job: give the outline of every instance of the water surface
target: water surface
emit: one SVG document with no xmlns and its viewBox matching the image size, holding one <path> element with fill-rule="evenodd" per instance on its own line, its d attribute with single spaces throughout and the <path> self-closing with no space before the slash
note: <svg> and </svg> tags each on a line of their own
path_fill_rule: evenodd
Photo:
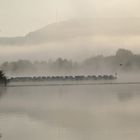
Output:
<svg viewBox="0 0 140 140">
<path fill-rule="evenodd" d="M 113 140 L 139 140 L 140 136 L 140 84 L 134 85 L 129 85 L 85 85 L 79 86 L 46 86 L 10 87 L 6 89 L 1 89 L 0 96 L 0 132 L 2 135 L 2 140 Z"/>
</svg>

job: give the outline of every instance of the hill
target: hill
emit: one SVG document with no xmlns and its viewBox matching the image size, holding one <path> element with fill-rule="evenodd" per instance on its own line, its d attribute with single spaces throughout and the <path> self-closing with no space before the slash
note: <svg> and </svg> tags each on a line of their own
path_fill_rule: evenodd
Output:
<svg viewBox="0 0 140 140">
<path fill-rule="evenodd" d="M 110 36 L 118 36 L 139 35 L 140 33 L 140 18 L 127 18 L 123 19 L 117 18 L 112 19 L 110 18 L 105 18 L 101 19 L 97 18 L 99 19 L 74 19 L 57 23 L 50 24 L 38 30 L 31 32 L 24 36 L 14 37 L 1 37 L 0 40 L 0 45 L 29 45 L 42 44 L 46 43 L 51 42 L 63 41 L 81 37 L 94 36 L 103 36 L 101 35 Z"/>
</svg>

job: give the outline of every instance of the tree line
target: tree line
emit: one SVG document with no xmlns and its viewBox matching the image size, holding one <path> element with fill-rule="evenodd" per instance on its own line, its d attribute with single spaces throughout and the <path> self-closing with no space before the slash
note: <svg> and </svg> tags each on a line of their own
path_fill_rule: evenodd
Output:
<svg viewBox="0 0 140 140">
<path fill-rule="evenodd" d="M 9 62 L 5 62 L 0 65 L 0 69 L 6 73 L 6 74 L 11 75 L 25 74 L 31 75 L 31 74 L 35 75 L 36 74 L 41 75 L 39 74 L 45 75 L 49 75 L 53 74 L 58 75 L 65 75 L 75 73 L 90 73 L 103 73 L 107 72 L 110 73 L 114 73 L 119 71 L 124 72 L 133 72 L 131 71 L 139 72 L 140 70 L 140 54 L 133 54 L 130 50 L 122 49 L 118 49 L 115 55 L 109 56 L 100 55 L 91 57 L 81 62 L 75 62 L 71 60 L 61 58 L 61 57 L 55 60 L 41 61 L 36 61 L 32 62 L 28 60 L 21 60 Z"/>
</svg>

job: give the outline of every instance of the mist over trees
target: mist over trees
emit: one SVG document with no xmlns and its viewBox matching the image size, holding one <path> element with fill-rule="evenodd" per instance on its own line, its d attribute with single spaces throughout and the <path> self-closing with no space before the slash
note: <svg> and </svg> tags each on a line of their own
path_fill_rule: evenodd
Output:
<svg viewBox="0 0 140 140">
<path fill-rule="evenodd" d="M 20 60 L 12 62 L 5 62 L 1 64 L 0 69 L 4 71 L 6 74 L 10 76 L 25 75 L 31 76 L 32 75 L 62 75 L 81 74 L 97 74 L 95 73 L 102 74 L 106 73 L 125 72 L 140 72 L 140 55 L 133 54 L 131 51 L 124 49 L 121 49 L 117 50 L 116 54 L 111 56 L 106 56 L 100 55 L 88 58 L 81 62 L 74 62 L 71 60 L 69 60 L 61 58 L 61 57 L 53 61 L 52 60 L 44 61 L 36 61 L 32 62 L 28 60 Z"/>
</svg>

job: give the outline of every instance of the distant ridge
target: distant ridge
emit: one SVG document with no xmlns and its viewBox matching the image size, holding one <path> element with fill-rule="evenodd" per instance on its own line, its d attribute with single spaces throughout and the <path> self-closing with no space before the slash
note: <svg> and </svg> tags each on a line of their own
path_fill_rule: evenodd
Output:
<svg viewBox="0 0 140 140">
<path fill-rule="evenodd" d="M 112 19 L 110 18 L 105 18 L 101 19 L 97 18 L 98 19 L 73 19 L 56 23 L 50 24 L 45 27 L 35 31 L 31 32 L 26 35 L 22 37 L 1 37 L 0 40 L 0 46 L 9 45 L 32 45 L 45 43 L 52 42 L 61 41 L 78 37 L 92 36 L 99 35 L 139 35 L 140 33 L 140 18 L 116 18 Z"/>
</svg>

